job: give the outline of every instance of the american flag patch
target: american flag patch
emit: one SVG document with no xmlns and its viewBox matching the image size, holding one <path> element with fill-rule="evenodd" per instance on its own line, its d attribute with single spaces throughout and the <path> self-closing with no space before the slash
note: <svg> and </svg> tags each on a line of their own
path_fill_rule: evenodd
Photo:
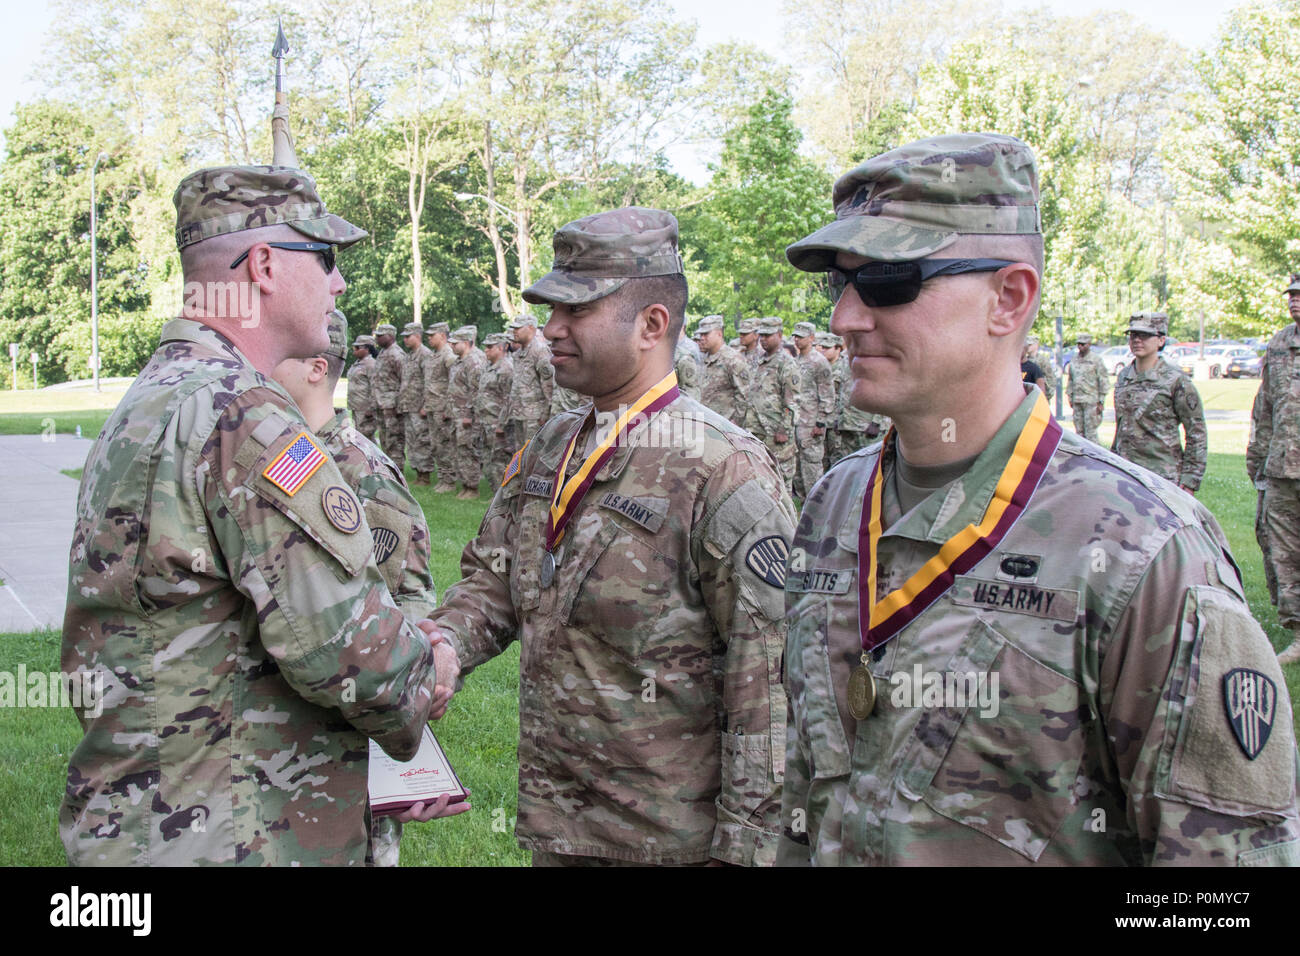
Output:
<svg viewBox="0 0 1300 956">
<path fill-rule="evenodd" d="M 504 476 L 501 486 L 504 487 L 514 477 L 519 473 L 523 453 L 531 440 L 530 439 L 517 451 L 508 464 Z"/>
<path fill-rule="evenodd" d="M 307 432 L 303 432 L 263 471 L 263 476 L 291 496 L 297 492 L 326 460 L 326 456 L 310 437 Z"/>
</svg>

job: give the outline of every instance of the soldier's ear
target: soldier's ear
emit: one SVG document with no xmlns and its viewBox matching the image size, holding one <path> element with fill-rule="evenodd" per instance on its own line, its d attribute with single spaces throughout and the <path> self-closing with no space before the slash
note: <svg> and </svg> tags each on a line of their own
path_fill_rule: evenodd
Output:
<svg viewBox="0 0 1300 956">
<path fill-rule="evenodd" d="M 654 349 L 661 340 L 665 339 L 671 322 L 671 318 L 668 310 L 663 304 L 655 303 L 644 307 L 638 315 L 638 324 L 642 347 L 646 349 Z"/>
<path fill-rule="evenodd" d="M 1033 267 L 1025 263 L 1017 263 L 999 270 L 993 277 L 993 292 L 995 297 L 988 316 L 988 330 L 990 335 L 1001 337 L 1019 334 L 1035 317 L 1039 288 L 1039 277 Z"/>
</svg>

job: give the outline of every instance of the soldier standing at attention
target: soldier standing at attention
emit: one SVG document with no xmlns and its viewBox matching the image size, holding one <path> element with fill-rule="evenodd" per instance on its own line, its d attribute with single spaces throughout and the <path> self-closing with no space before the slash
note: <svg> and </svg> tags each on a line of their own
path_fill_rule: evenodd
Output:
<svg viewBox="0 0 1300 956">
<path fill-rule="evenodd" d="M 373 443 L 360 434 L 344 410 L 333 408 L 333 395 L 343 363 L 348 331 L 344 315 L 335 309 L 328 324 L 329 347 L 316 356 L 304 359 L 288 358 L 277 365 L 272 377 L 290 394 L 307 423 L 339 469 L 340 474 L 358 498 L 375 543 L 374 559 L 395 602 L 412 625 L 436 609 L 436 594 L 430 572 L 430 537 L 424 514 L 394 463 Z M 398 866 L 402 825 L 396 816 L 388 815 L 374 819 L 370 835 L 369 859 L 379 866 Z M 449 807 L 447 815 L 471 808 L 467 802 Z"/>
<path fill-rule="evenodd" d="M 679 389 L 689 397 L 699 401 L 701 397 L 702 361 L 700 350 L 694 341 L 687 337 L 683 328 L 679 335 L 675 356 L 674 369 L 678 378 Z"/>
<path fill-rule="evenodd" d="M 405 427 L 398 409 L 405 355 L 396 343 L 396 327 L 388 323 L 383 323 L 375 328 L 376 342 L 380 350 L 372 376 L 373 390 L 382 424 L 381 433 L 381 445 L 383 449 L 401 470 L 405 463 Z"/>
<path fill-rule="evenodd" d="M 1117 377 L 1114 398 L 1116 428 L 1112 451 L 1177 484 L 1189 493 L 1196 493 L 1205 472 L 1207 457 L 1207 433 L 1200 396 L 1192 381 L 1178 369 L 1164 361 L 1159 355 L 1165 344 L 1168 320 L 1164 313 L 1141 312 L 1130 317 L 1128 343 L 1136 360 L 1123 368 Z M 1179 433 L 1180 425 L 1186 437 L 1185 445 Z"/>
<path fill-rule="evenodd" d="M 781 319 L 773 317 L 757 319 L 756 331 L 760 338 L 763 354 L 751 375 L 748 414 L 748 430 L 765 444 L 778 466 L 788 493 L 792 491 L 796 465 L 797 446 L 793 439 L 795 431 L 795 409 L 799 384 L 799 373 L 794 359 L 784 350 Z"/>
<path fill-rule="evenodd" d="M 435 361 L 433 352 L 423 343 L 424 329 L 419 323 L 411 322 L 404 327 L 404 343 L 409 350 L 403 369 L 398 409 L 405 422 L 406 447 L 412 468 L 416 472 L 415 485 L 429 485 L 434 461 L 428 418 L 430 411 L 427 387 Z"/>
<path fill-rule="evenodd" d="M 1067 368 L 1068 381 L 1067 390 L 1076 432 L 1091 441 L 1098 442 L 1098 429 L 1103 417 L 1105 395 L 1110 391 L 1110 380 L 1103 360 L 1095 353 L 1091 352 L 1092 336 L 1085 334 L 1077 336 L 1077 354 Z"/>
<path fill-rule="evenodd" d="M 799 384 L 796 408 L 796 442 L 799 448 L 793 493 L 796 498 L 804 499 L 824 471 L 825 441 L 826 429 L 834 414 L 835 398 L 834 382 L 829 364 L 819 350 L 812 347 L 815 329 L 811 323 L 801 322 L 795 325 L 791 336 L 798 354 L 796 362 L 799 373 Z"/>
<path fill-rule="evenodd" d="M 445 322 L 437 322 L 428 327 L 426 334 L 433 360 L 428 364 L 425 382 L 427 417 L 434 462 L 439 480 L 432 490 L 438 493 L 450 492 L 455 489 L 453 457 L 455 437 L 454 421 L 447 397 L 450 368 L 457 358 L 448 343 L 449 325 Z"/>
<path fill-rule="evenodd" d="M 484 450 L 484 466 L 493 490 L 499 485 L 514 448 L 508 443 L 504 415 L 510 394 L 513 374 L 513 363 L 506 351 L 509 339 L 504 333 L 494 333 L 485 337 L 485 357 L 487 363 L 481 373 L 478 392 L 475 399 L 474 410 L 479 429 L 478 446 Z"/>
<path fill-rule="evenodd" d="M 723 318 L 718 314 L 701 319 L 697 329 L 703 360 L 702 403 L 740 427 L 744 427 L 746 405 L 746 390 L 749 384 L 750 364 L 732 347 L 723 343 Z"/>
<path fill-rule="evenodd" d="M 551 350 L 544 336 L 539 335 L 535 320 L 531 315 L 521 314 L 513 319 L 508 327 L 519 347 L 513 357 L 514 369 L 507 420 L 510 424 L 507 434 L 510 443 L 516 449 L 521 448 L 549 417 L 554 385 L 554 371 L 550 361 Z"/>
<path fill-rule="evenodd" d="M 1021 141 L 996 134 L 956 134 L 915 142 L 871 159 L 839 179 L 833 191 L 837 220 L 786 250 L 792 265 L 828 273 L 835 302 L 831 328 L 844 337 L 852 360 L 854 405 L 891 414 L 894 426 L 884 443 L 849 456 L 830 469 L 805 503 L 788 565 L 785 672 L 792 708 L 783 802 L 782 863 L 830 865 L 1247 865 L 1300 863 L 1292 709 L 1280 668 L 1250 610 L 1219 526 L 1197 500 L 1055 423 L 1041 391 L 1018 380 L 1022 341 L 1038 310 L 1043 251 L 1034 158 Z"/>
<path fill-rule="evenodd" d="M 755 318 L 740 319 L 737 324 L 738 340 L 738 351 L 749 363 L 751 370 L 756 368 L 764 352 L 759 342 L 759 335 L 757 329 L 759 320 Z"/>
<path fill-rule="evenodd" d="M 659 210 L 626 208 L 582 218 L 556 231 L 554 269 L 522 294 L 528 302 L 550 304 L 556 382 L 593 398 L 595 403 L 549 420 L 513 460 L 476 536 L 461 556 L 464 578 L 448 591 L 435 619 L 467 671 L 520 641 L 519 843 L 533 852 L 533 865 L 771 863 L 776 840 L 785 706 L 778 683 L 785 546 L 795 517 L 769 456 L 757 440 L 677 390 L 672 356 L 687 302 L 675 217 Z M 638 441 L 637 431 L 667 420 L 679 423 L 688 442 Z"/>
<path fill-rule="evenodd" d="M 1277 606 L 1280 623 L 1292 631 L 1294 638 L 1278 659 L 1288 664 L 1300 661 L 1300 275 L 1292 275 L 1286 292 L 1290 317 L 1294 320 L 1270 339 L 1253 410 L 1252 438 L 1246 455 L 1252 481 L 1265 481 L 1264 510 L 1268 544 L 1277 585 Z"/>
<path fill-rule="evenodd" d="M 451 333 L 450 339 L 456 359 L 449 374 L 448 403 L 454 414 L 456 427 L 453 455 L 453 473 L 462 486 L 457 495 L 458 499 L 469 500 L 477 498 L 482 466 L 478 429 L 474 416 L 474 403 L 479 390 L 480 377 L 486 362 L 484 355 L 475 345 L 477 330 L 476 326 L 463 326 Z"/>
<path fill-rule="evenodd" d="M 1036 335 L 1031 335 L 1026 338 L 1027 353 L 1026 358 L 1036 364 L 1041 372 L 1044 383 L 1043 387 L 1050 403 L 1055 400 L 1057 381 L 1057 375 L 1051 349 L 1044 349 L 1040 347 L 1040 340 Z"/>
<path fill-rule="evenodd" d="M 347 376 L 347 403 L 358 429 L 373 442 L 378 426 L 371 376 L 376 364 L 374 357 L 377 351 L 372 335 L 364 334 L 358 335 L 353 344 L 354 363 Z"/>
<path fill-rule="evenodd" d="M 285 359 L 315 355 L 330 346 L 326 323 L 346 285 L 335 266 L 335 252 L 366 233 L 326 211 L 311 177 L 296 167 L 277 165 L 203 169 L 184 178 L 176 190 L 177 240 L 185 282 L 251 283 L 254 314 L 174 319 L 163 328 L 161 345 L 114 411 L 87 459 L 77 505 L 62 648 L 63 671 L 92 670 L 107 677 L 103 714 L 82 717 L 85 735 L 71 757 L 59 826 L 70 863 L 99 865 L 302 864 L 361 865 L 367 850 L 368 736 L 399 760 L 414 756 L 427 717 L 440 715 L 452 687 L 434 687 L 434 672 L 454 678 L 454 656 L 402 616 L 374 560 L 375 541 L 356 496 L 271 372 Z M 442 804 L 413 808 L 406 818 L 426 819 L 448 811 Z"/>
</svg>

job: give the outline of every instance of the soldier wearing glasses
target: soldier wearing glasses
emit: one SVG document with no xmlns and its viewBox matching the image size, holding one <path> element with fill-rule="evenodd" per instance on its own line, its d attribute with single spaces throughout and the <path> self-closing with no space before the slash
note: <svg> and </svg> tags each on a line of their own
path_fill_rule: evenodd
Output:
<svg viewBox="0 0 1300 956">
<path fill-rule="evenodd" d="M 1295 864 L 1300 846 L 1290 701 L 1275 657 L 1245 603 L 1239 577 L 1215 520 L 1192 497 L 1057 425 L 1042 393 L 1017 375 L 1023 340 L 1038 310 L 1043 254 L 1035 158 L 1019 139 L 991 134 L 956 134 L 913 143 L 869 160 L 835 183 L 835 221 L 786 250 L 796 268 L 828 272 L 836 302 L 830 329 L 844 338 L 851 360 L 854 406 L 891 415 L 894 425 L 884 442 L 848 456 L 830 469 L 806 500 L 788 561 L 785 675 L 791 703 L 779 862 L 822 865 Z"/>
<path fill-rule="evenodd" d="M 1191 380 L 1178 369 L 1163 360 L 1160 354 L 1165 344 L 1168 319 L 1164 313 L 1143 312 L 1131 316 L 1128 334 L 1129 347 L 1136 359 L 1117 375 L 1114 399 L 1116 427 L 1112 448 L 1116 453 L 1175 483 L 1191 494 L 1198 489 L 1205 471 L 1207 456 L 1207 433 L 1200 395 Z M 1180 433 L 1180 426 L 1186 437 L 1185 446 Z"/>
</svg>

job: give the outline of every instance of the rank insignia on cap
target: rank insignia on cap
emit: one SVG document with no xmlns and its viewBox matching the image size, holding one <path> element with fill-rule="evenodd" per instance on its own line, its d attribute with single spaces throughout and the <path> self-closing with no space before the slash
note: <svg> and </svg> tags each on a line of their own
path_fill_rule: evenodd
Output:
<svg viewBox="0 0 1300 956">
<path fill-rule="evenodd" d="M 751 570 L 771 586 L 784 589 L 786 577 L 786 563 L 790 549 L 785 541 L 779 534 L 762 538 L 751 547 L 746 556 L 745 563 Z"/>
<path fill-rule="evenodd" d="M 1254 760 L 1267 744 L 1276 712 L 1277 692 L 1274 681 L 1257 671 L 1239 668 L 1230 671 L 1223 677 L 1224 703 L 1228 719 L 1239 744 L 1248 759 Z"/>
<path fill-rule="evenodd" d="M 305 430 L 278 456 L 270 463 L 262 475 L 290 496 L 294 495 L 327 460 L 327 456 L 312 439 Z"/>
<path fill-rule="evenodd" d="M 355 533 L 361 526 L 361 511 L 356 500 L 348 490 L 338 485 L 331 485 L 322 494 L 322 507 L 329 521 L 339 530 L 347 534 Z"/>
<path fill-rule="evenodd" d="M 374 539 L 374 553 L 376 564 L 381 564 L 389 558 L 399 542 L 399 537 L 396 532 L 384 527 L 372 527 L 372 532 Z"/>
</svg>

